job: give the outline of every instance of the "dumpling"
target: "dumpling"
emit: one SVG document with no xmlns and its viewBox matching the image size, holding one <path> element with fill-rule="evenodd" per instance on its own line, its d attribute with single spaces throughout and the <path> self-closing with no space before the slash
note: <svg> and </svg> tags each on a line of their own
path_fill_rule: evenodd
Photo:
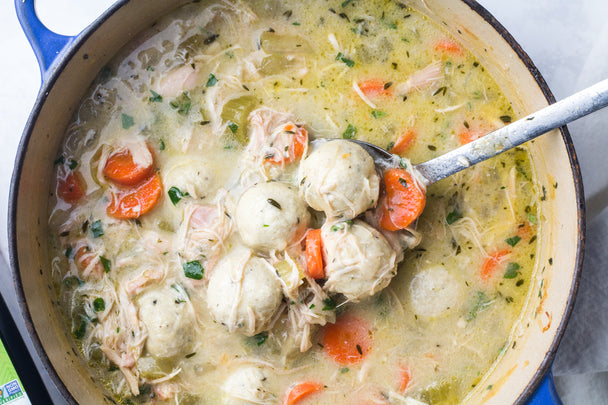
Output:
<svg viewBox="0 0 608 405">
<path fill-rule="evenodd" d="M 434 317 L 445 314 L 454 309 L 459 308 L 464 300 L 464 291 L 460 283 L 444 267 L 437 265 L 424 270 L 418 273 L 412 280 L 409 288 L 411 309 L 416 315 Z"/>
<path fill-rule="evenodd" d="M 350 300 L 355 302 L 365 297 L 372 296 L 387 286 L 392 278 L 396 273 L 396 253 L 382 234 L 363 221 L 358 220 L 357 221 L 327 222 L 322 226 L 321 231 L 326 266 L 325 270 L 327 278 L 324 288 L 329 292 L 342 293 Z"/>
<path fill-rule="evenodd" d="M 299 175 L 300 187 L 306 201 L 310 206 L 316 210 L 325 212 L 328 217 L 332 218 L 351 219 L 376 205 L 378 200 L 380 181 L 372 158 L 360 145 L 344 140 L 332 140 L 321 145 L 302 161 Z"/>
<path fill-rule="evenodd" d="M 214 320 L 228 327 L 229 332 L 239 332 L 248 336 L 252 336 L 268 328 L 270 322 L 280 306 L 283 297 L 281 284 L 272 266 L 265 259 L 255 256 L 249 249 L 238 249 L 237 251 L 224 258 L 213 271 L 208 285 L 207 300 L 208 308 Z"/>
<path fill-rule="evenodd" d="M 217 186 L 214 182 L 215 176 L 209 166 L 209 164 L 205 164 L 202 160 L 195 159 L 189 160 L 182 160 L 182 161 L 166 170 L 163 177 L 164 181 L 165 189 L 169 190 L 172 186 L 178 188 L 182 193 L 186 193 L 193 198 L 198 199 L 209 195 L 217 190 Z"/>
<path fill-rule="evenodd" d="M 277 399 L 275 395 L 268 391 L 268 377 L 264 371 L 260 368 L 255 366 L 242 366 L 231 374 L 227 378 L 222 386 L 222 391 L 224 392 L 223 403 L 227 405 L 265 404 L 270 404 L 275 403 Z"/>
<path fill-rule="evenodd" d="M 235 216 L 236 225 L 244 244 L 253 249 L 265 251 L 285 249 L 288 244 L 295 242 L 303 235 L 307 227 L 310 217 L 306 204 L 299 195 L 297 188 L 286 183 L 280 182 L 268 182 L 266 183 L 259 183 L 251 187 L 244 192 L 238 201 Z"/>
<path fill-rule="evenodd" d="M 139 308 L 139 318 L 146 328 L 148 333 L 146 344 L 147 351 L 155 358 L 170 358 L 186 352 L 192 347 L 194 337 L 194 330 L 192 325 L 196 324 L 187 294 L 179 288 L 173 288 L 169 286 L 161 287 L 148 289 L 141 294 L 137 301 Z"/>
</svg>

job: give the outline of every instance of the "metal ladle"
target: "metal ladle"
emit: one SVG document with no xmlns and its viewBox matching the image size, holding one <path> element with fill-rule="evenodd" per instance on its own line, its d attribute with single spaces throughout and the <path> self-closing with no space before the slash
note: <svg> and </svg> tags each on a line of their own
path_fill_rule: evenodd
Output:
<svg viewBox="0 0 608 405">
<path fill-rule="evenodd" d="M 422 181 L 427 186 L 478 163 L 502 153 L 552 130 L 560 127 L 577 119 L 608 106 L 608 78 L 596 84 L 492 132 L 476 140 L 440 156 L 414 166 L 415 171 L 419 174 Z M 351 140 L 362 146 L 372 157 L 377 163 L 381 162 L 382 166 L 395 167 L 399 165 L 400 158 L 375 145 L 363 141 Z"/>
</svg>

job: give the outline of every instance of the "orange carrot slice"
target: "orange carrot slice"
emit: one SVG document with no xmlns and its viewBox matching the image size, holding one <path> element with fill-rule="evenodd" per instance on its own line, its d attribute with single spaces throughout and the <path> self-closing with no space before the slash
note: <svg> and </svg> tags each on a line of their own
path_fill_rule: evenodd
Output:
<svg viewBox="0 0 608 405">
<path fill-rule="evenodd" d="M 307 268 L 306 271 L 309 276 L 314 279 L 321 279 L 325 277 L 323 260 L 321 230 L 322 229 L 312 229 L 307 232 L 305 240 L 305 251 Z"/>
<path fill-rule="evenodd" d="M 120 149 L 110 155 L 103 170 L 104 175 L 110 180 L 119 185 L 132 186 L 136 185 L 148 178 L 153 169 L 153 160 L 150 165 L 142 166 L 134 162 L 131 152 L 127 149 Z"/>
<path fill-rule="evenodd" d="M 151 177 L 135 188 L 127 190 L 112 191 L 110 203 L 106 210 L 108 215 L 118 219 L 130 219 L 137 218 L 151 210 L 157 203 L 162 193 L 162 186 L 158 174 L 153 174 Z"/>
<path fill-rule="evenodd" d="M 482 266 L 480 272 L 480 276 L 483 281 L 489 280 L 497 271 L 500 266 L 511 252 L 511 249 L 502 249 L 504 250 L 499 250 L 492 253 L 483 261 Z"/>
<path fill-rule="evenodd" d="M 425 193 L 408 171 L 403 169 L 396 168 L 386 170 L 384 174 L 384 179 L 386 195 L 382 199 L 379 205 L 380 213 L 380 224 L 382 228 L 390 231 L 394 231 L 405 228 L 418 218 L 423 211 L 426 201 Z"/>
<path fill-rule="evenodd" d="M 392 96 L 392 87 L 387 85 L 387 83 L 376 79 L 371 79 L 358 83 L 359 88 L 366 97 L 371 98 L 375 98 L 379 96 Z"/>
<path fill-rule="evenodd" d="M 286 396 L 285 405 L 294 405 L 298 403 L 303 399 L 309 396 L 314 393 L 319 391 L 323 389 L 323 385 L 319 383 L 312 381 L 305 382 L 299 383 L 291 388 Z"/>
<path fill-rule="evenodd" d="M 413 142 L 415 138 L 415 133 L 411 128 L 409 130 L 403 133 L 397 140 L 391 148 L 389 152 L 393 154 L 401 155 Z"/>
<path fill-rule="evenodd" d="M 434 49 L 437 51 L 446 53 L 454 55 L 462 55 L 463 51 L 460 45 L 454 41 L 450 39 L 445 38 L 441 39 L 434 44 Z"/>
<path fill-rule="evenodd" d="M 399 392 L 403 393 L 409 386 L 410 385 L 412 380 L 411 375 L 410 368 L 406 365 L 402 365 L 399 370 Z"/>
<path fill-rule="evenodd" d="M 79 172 L 69 171 L 66 175 L 58 179 L 56 193 L 59 198 L 70 204 L 74 204 L 81 200 L 86 194 L 86 184 Z"/>
<path fill-rule="evenodd" d="M 80 246 L 76 251 L 74 255 L 74 261 L 78 268 L 81 273 L 85 271 L 97 257 L 96 255 L 91 252 L 88 246 Z M 104 270 L 102 265 L 100 261 L 97 261 L 92 268 L 93 269 L 89 272 L 98 276 L 103 274 Z"/>
<path fill-rule="evenodd" d="M 324 352 L 337 363 L 343 365 L 349 365 L 361 362 L 372 349 L 372 343 L 371 334 L 367 322 L 360 318 L 350 315 L 343 315 L 336 320 L 336 322 L 325 327 L 322 338 L 322 343 Z"/>
</svg>

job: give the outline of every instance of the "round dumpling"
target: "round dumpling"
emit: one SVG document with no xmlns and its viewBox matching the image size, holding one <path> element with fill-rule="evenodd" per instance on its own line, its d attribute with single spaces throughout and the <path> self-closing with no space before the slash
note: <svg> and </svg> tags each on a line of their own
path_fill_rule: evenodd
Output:
<svg viewBox="0 0 608 405">
<path fill-rule="evenodd" d="M 239 251 L 224 258 L 214 269 L 209 281 L 207 297 L 208 308 L 214 320 L 228 327 L 229 332 L 239 332 L 248 336 L 252 336 L 266 329 L 281 303 L 283 297 L 281 284 L 272 266 L 265 260 L 256 256 L 249 250 L 239 248 Z"/>
<path fill-rule="evenodd" d="M 352 142 L 342 140 L 326 141 L 301 162 L 299 177 L 301 190 L 307 203 L 316 210 L 325 212 L 328 217 L 350 219 L 375 206 L 378 200 L 379 190 L 379 177 L 376 171 L 373 159 L 362 147 Z"/>
<path fill-rule="evenodd" d="M 214 176 L 212 171 L 207 164 L 200 160 L 196 159 L 181 161 L 177 164 L 171 167 L 163 173 L 164 184 L 167 191 L 172 187 L 178 188 L 182 193 L 187 194 L 196 199 L 204 197 L 215 191 L 217 187 L 214 183 L 213 179 L 218 176 Z"/>
<path fill-rule="evenodd" d="M 392 278 L 396 273 L 396 253 L 382 234 L 365 222 L 359 220 L 327 223 L 322 226 L 321 231 L 326 265 L 325 269 L 327 278 L 324 288 L 328 291 L 343 294 L 350 300 L 355 302 L 365 297 L 374 295 L 387 286 Z"/>
<path fill-rule="evenodd" d="M 446 313 L 452 309 L 459 307 L 464 298 L 464 292 L 460 284 L 443 266 L 434 266 L 421 271 L 412 280 L 409 288 L 411 308 L 414 313 L 421 316 L 435 317 Z"/>
<path fill-rule="evenodd" d="M 182 289 L 163 286 L 145 290 L 137 300 L 139 308 L 139 318 L 146 328 L 148 333 L 146 344 L 147 351 L 155 358 L 166 358 L 173 357 L 186 352 L 192 347 L 194 336 L 193 326 L 195 321 L 189 302 L 187 294 Z"/>
<path fill-rule="evenodd" d="M 265 251 L 285 249 L 287 245 L 298 240 L 304 233 L 310 220 L 310 216 L 305 203 L 300 196 L 296 188 L 286 183 L 278 182 L 269 182 L 265 183 L 259 183 L 246 190 L 239 199 L 236 210 L 235 221 L 243 242 L 250 248 Z"/>
<path fill-rule="evenodd" d="M 268 383 L 268 377 L 264 371 L 260 368 L 255 366 L 243 366 L 238 369 L 229 375 L 222 386 L 222 391 L 224 392 L 223 403 L 227 405 L 268 404 L 276 402 L 276 396 L 269 392 L 267 387 Z"/>
</svg>

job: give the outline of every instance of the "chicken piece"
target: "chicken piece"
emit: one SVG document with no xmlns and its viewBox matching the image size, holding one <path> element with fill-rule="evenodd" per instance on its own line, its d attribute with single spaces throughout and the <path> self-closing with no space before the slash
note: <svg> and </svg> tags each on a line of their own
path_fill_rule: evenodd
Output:
<svg viewBox="0 0 608 405">
<path fill-rule="evenodd" d="M 229 332 L 237 332 L 252 336 L 270 327 L 271 322 L 281 303 L 283 297 L 280 282 L 274 268 L 265 260 L 252 254 L 254 253 L 247 249 L 240 248 L 219 262 L 210 278 L 207 294 L 207 306 L 214 320 L 226 326 Z"/>
<path fill-rule="evenodd" d="M 325 212 L 329 218 L 351 219 L 376 205 L 378 200 L 380 181 L 372 158 L 360 145 L 344 140 L 334 140 L 323 143 L 301 162 L 299 177 L 300 187 L 306 201 L 314 209 Z"/>
<path fill-rule="evenodd" d="M 444 79 L 444 75 L 442 71 L 442 64 L 439 60 L 430 64 L 424 68 L 411 74 L 407 81 L 396 86 L 396 93 L 401 97 L 406 95 L 413 91 L 419 91 L 428 88 L 435 88 Z"/>
<path fill-rule="evenodd" d="M 199 80 L 201 76 L 201 72 L 198 66 L 194 64 L 185 64 L 172 70 L 163 76 L 157 89 L 158 94 L 164 97 L 171 98 L 177 97 L 186 91 L 192 90 L 199 84 Z"/>
<path fill-rule="evenodd" d="M 253 111 L 249 114 L 249 142 L 247 147 L 247 151 L 256 161 L 261 166 L 265 164 L 273 164 L 281 166 L 290 163 L 306 154 L 308 143 L 308 134 L 301 124 L 294 123 L 295 119 L 291 114 L 279 112 L 266 107 L 262 107 Z"/>
<path fill-rule="evenodd" d="M 301 198 L 296 187 L 280 182 L 267 182 L 254 185 L 245 191 L 240 198 L 237 204 L 235 216 L 235 222 L 244 244 L 253 249 L 268 252 L 274 250 L 284 250 L 289 244 L 299 241 L 306 230 L 310 217 L 306 204 Z"/>
<path fill-rule="evenodd" d="M 459 308 L 464 300 L 464 292 L 462 286 L 444 267 L 438 265 L 426 269 L 417 274 L 412 280 L 409 287 L 411 308 L 414 313 L 419 316 L 436 317 L 447 313 L 452 310 Z"/>
<path fill-rule="evenodd" d="M 326 222 L 322 227 L 322 234 L 327 280 L 324 287 L 326 291 L 344 294 L 349 300 L 356 302 L 365 297 L 374 295 L 387 286 L 397 271 L 396 260 L 397 254 L 382 234 L 362 220 L 341 222 Z"/>
<path fill-rule="evenodd" d="M 169 358 L 185 353 L 191 349 L 195 338 L 193 326 L 196 321 L 187 295 L 183 289 L 177 286 L 164 286 L 147 290 L 137 299 L 140 320 L 146 327 L 148 334 L 146 349 L 154 358 Z"/>
<path fill-rule="evenodd" d="M 263 369 L 255 366 L 243 366 L 230 374 L 222 386 L 223 396 L 223 404 L 230 405 L 265 404 L 271 404 L 276 403 L 277 399 L 275 395 L 268 391 L 268 377 Z"/>
</svg>

